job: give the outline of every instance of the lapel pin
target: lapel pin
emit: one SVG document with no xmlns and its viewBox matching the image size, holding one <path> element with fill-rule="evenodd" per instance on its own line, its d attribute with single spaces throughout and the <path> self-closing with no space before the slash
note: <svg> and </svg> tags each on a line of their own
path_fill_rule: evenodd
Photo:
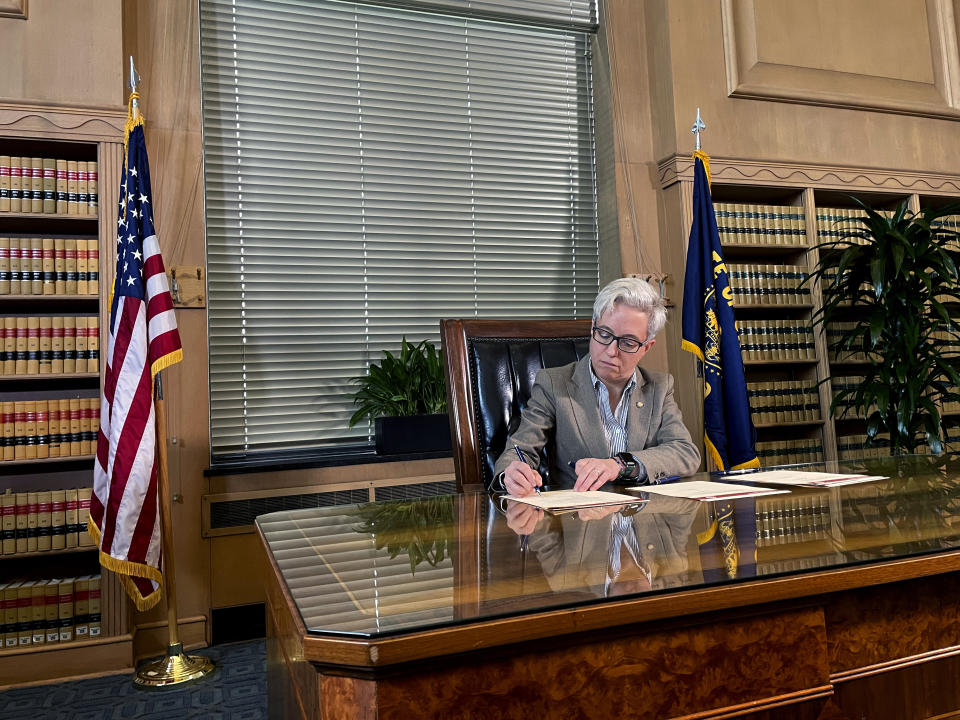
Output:
<svg viewBox="0 0 960 720">
<path fill-rule="evenodd" d="M 638 401 L 636 404 L 636 405 L 638 408 L 642 408 L 643 406 L 643 402 Z"/>
</svg>

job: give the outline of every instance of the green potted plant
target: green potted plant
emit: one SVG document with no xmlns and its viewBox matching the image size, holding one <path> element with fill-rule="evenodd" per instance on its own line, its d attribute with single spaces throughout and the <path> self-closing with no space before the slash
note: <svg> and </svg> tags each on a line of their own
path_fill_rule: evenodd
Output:
<svg viewBox="0 0 960 720">
<path fill-rule="evenodd" d="M 960 212 L 956 205 L 912 213 L 903 202 L 892 213 L 879 211 L 854 198 L 864 214 L 856 219 L 861 229 L 847 237 L 818 244 L 820 258 L 810 278 L 822 281 L 823 305 L 814 315 L 814 323 L 827 324 L 834 320 L 854 319 L 855 327 L 832 344 L 839 353 L 867 352 L 862 384 L 838 390 L 831 407 L 846 406 L 865 418 L 866 434 L 871 443 L 882 433 L 889 433 L 891 455 L 914 451 L 923 442 L 935 453 L 941 453 L 941 409 L 945 402 L 960 400 L 960 353 L 955 319 L 960 298 L 957 267 L 960 262 L 958 234 L 943 227 L 943 217 Z"/>
<path fill-rule="evenodd" d="M 357 533 L 374 534 L 376 550 L 386 548 L 392 560 L 405 551 L 409 559 L 411 574 L 415 574 L 418 565 L 424 562 L 434 568 L 451 556 L 454 520 L 454 498 L 450 496 L 435 496 L 421 499 L 363 504 L 350 512 L 362 521 L 355 529 Z"/>
<path fill-rule="evenodd" d="M 446 390 L 441 356 L 431 342 L 424 340 L 415 345 L 407 341 L 404 336 L 398 356 L 384 350 L 380 363 L 371 363 L 367 374 L 351 380 L 360 387 L 353 396 L 357 408 L 350 420 L 350 427 L 367 418 L 374 421 L 376 452 L 384 455 L 447 450 L 451 448 L 448 417 L 446 413 Z"/>
</svg>

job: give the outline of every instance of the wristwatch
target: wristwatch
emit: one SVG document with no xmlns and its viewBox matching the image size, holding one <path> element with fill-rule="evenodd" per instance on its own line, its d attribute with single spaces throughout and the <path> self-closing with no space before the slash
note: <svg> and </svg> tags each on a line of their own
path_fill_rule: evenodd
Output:
<svg viewBox="0 0 960 720">
<path fill-rule="evenodd" d="M 638 464 L 633 455 L 627 452 L 620 452 L 612 456 L 612 459 L 616 460 L 621 467 L 620 472 L 613 482 L 618 482 L 633 478 L 638 470 Z"/>
</svg>

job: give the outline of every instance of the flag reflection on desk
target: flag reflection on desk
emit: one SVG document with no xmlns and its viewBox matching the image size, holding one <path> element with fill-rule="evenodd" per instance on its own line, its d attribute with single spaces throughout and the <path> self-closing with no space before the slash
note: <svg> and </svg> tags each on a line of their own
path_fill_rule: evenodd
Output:
<svg viewBox="0 0 960 720">
<path fill-rule="evenodd" d="M 707 583 L 730 579 L 756 576 L 756 503 L 754 497 L 717 501 L 710 503 L 710 524 L 707 530 L 697 535 L 703 580 Z"/>
</svg>

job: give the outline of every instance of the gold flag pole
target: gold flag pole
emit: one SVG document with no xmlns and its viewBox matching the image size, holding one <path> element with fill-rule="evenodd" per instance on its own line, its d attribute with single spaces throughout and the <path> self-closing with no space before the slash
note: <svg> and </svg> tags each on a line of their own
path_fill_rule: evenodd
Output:
<svg viewBox="0 0 960 720">
<path fill-rule="evenodd" d="M 154 396 L 158 493 L 162 539 L 162 557 L 164 593 L 167 606 L 168 628 L 168 647 L 166 656 L 145 665 L 136 671 L 133 685 L 146 689 L 159 689 L 165 687 L 181 685 L 199 680 L 213 671 L 214 663 L 208 657 L 185 655 L 179 638 L 171 503 L 168 475 L 166 422 L 161 373 L 158 372 L 154 379 Z M 131 111 L 134 120 L 139 114 L 139 104 L 136 89 L 140 78 L 135 69 L 131 55 L 130 66 Z"/>
</svg>

